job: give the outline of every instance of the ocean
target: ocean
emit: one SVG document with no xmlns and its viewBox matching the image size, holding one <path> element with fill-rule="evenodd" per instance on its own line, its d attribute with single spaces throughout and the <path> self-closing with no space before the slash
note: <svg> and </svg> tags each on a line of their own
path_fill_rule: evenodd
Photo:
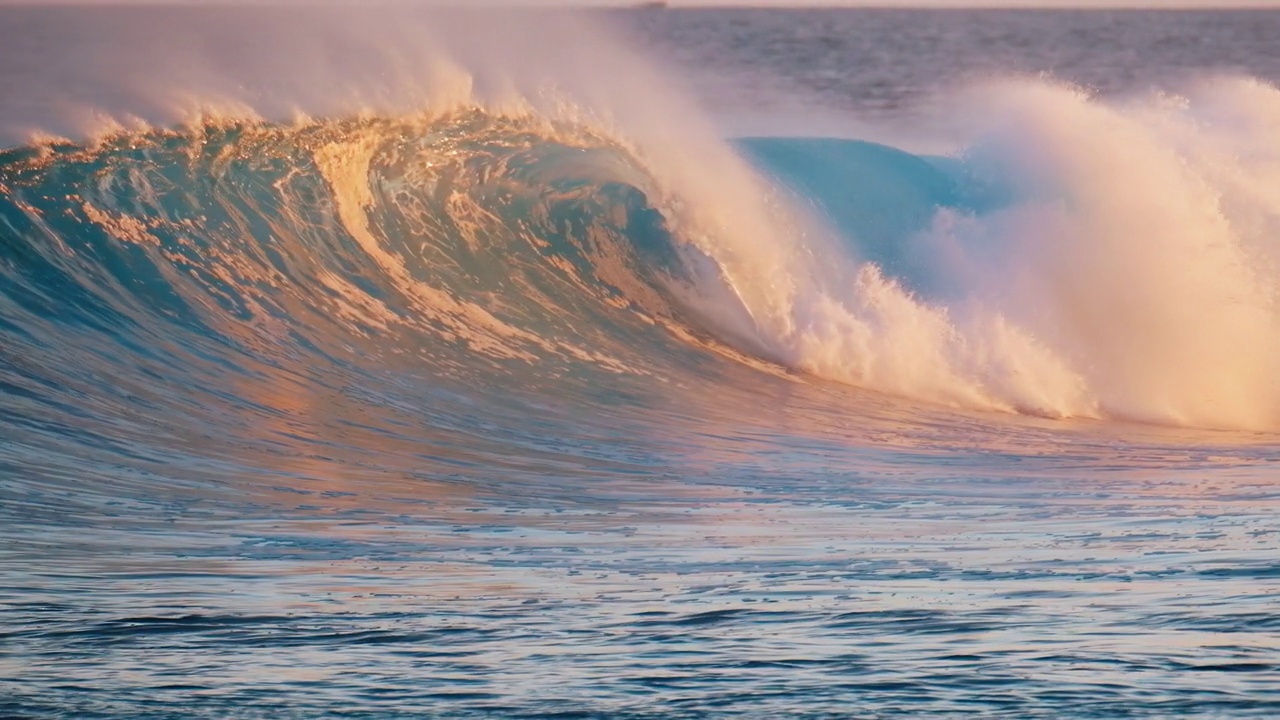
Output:
<svg viewBox="0 0 1280 720">
<path fill-rule="evenodd" d="M 1280 15 L 1280 11 L 519 10 L 515 9 L 136 7 L 0 7 L 0 716 L 16 718 L 1272 718 L 1280 716 Z"/>
</svg>

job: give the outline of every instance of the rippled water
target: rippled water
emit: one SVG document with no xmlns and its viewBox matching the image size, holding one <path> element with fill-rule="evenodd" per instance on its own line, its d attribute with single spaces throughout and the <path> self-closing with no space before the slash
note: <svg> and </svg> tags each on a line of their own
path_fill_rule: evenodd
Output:
<svg viewBox="0 0 1280 720">
<path fill-rule="evenodd" d="M 664 50 L 664 56 L 679 64 L 713 108 L 731 109 L 728 119 L 765 115 L 771 121 L 801 126 L 815 114 L 829 109 L 855 110 L 859 117 L 898 117 L 936 110 L 928 106 L 936 92 L 961 89 L 967 83 L 1017 75 L 1048 76 L 1107 93 L 1142 91 L 1205 74 L 1242 73 L 1273 80 L 1280 76 L 1280 60 L 1272 40 L 1280 30 L 1280 14 L 1269 10 L 1151 12 L 1127 10 L 979 11 L 861 10 L 804 9 L 784 11 L 744 8 L 627 14 L 623 24 Z"/>
<path fill-rule="evenodd" d="M 643 717 L 1005 714 L 1018 717 L 1265 717 L 1277 707 L 1277 498 L 1272 479 L 1276 450 L 1099 441 L 1089 433 L 1064 438 L 1049 458 L 1017 449 L 938 452 L 853 451 L 848 433 L 802 442 L 783 430 L 726 425 L 701 435 L 717 455 L 685 471 L 659 466 L 634 476 L 598 474 L 560 499 L 534 488 L 460 496 L 412 482 L 375 489 L 352 482 L 279 488 L 254 502 L 211 499 L 108 502 L 79 522 L 48 526 L 28 516 L 22 539 L 6 549 L 4 664 L 11 713 L 92 716 L 362 715 Z"/>
<path fill-rule="evenodd" d="M 929 447 L 930 428 L 864 419 L 871 427 L 814 427 L 811 407 L 774 389 L 756 399 L 777 415 L 770 423 L 694 417 L 674 418 L 666 431 L 602 419 L 643 439 L 590 443 L 602 467 L 561 461 L 559 472 L 519 473 L 488 489 L 504 473 L 472 464 L 453 485 L 326 465 L 327 471 L 239 498 L 151 487 L 124 500 L 87 501 L 70 517 L 63 501 L 7 493 L 3 657 L 7 712 L 21 716 L 132 717 L 322 716 L 703 717 L 959 716 L 973 713 L 1014 717 L 1267 717 L 1280 705 L 1276 494 L 1276 447 L 1144 431 L 1031 425 L 990 434 L 983 418 L 936 416 L 936 423 L 968 425 L 970 446 Z M 559 435 L 559 442 L 582 448 L 584 439 Z M 609 404 L 622 417 L 636 408 Z"/>
<path fill-rule="evenodd" d="M 1164 427 L 1111 418 L 1064 419 L 957 407 L 839 384 L 722 346 L 634 284 L 610 239 L 621 227 L 646 259 L 666 246 L 619 155 L 548 149 L 524 135 L 505 137 L 430 189 L 528 176 L 537 201 L 512 226 L 544 243 L 501 245 L 505 206 L 429 194 L 431 217 L 464 229 L 470 256 L 454 245 L 400 247 L 464 298 L 484 298 L 490 317 L 453 309 L 421 320 L 396 266 L 359 259 L 362 239 L 331 168 L 288 166 L 274 127 L 252 151 L 217 151 L 220 128 L 205 127 L 199 143 L 131 134 L 104 150 L 63 150 L 89 170 L 73 203 L 51 189 L 79 171 L 23 150 L 5 157 L 0 282 L 0 716 L 97 718 L 355 717 L 762 718 L 1270 718 L 1280 716 L 1280 448 L 1275 432 Z M 1185 70 L 1241 69 L 1264 80 L 1280 80 L 1280 55 L 1271 42 L 1280 13 L 961 13 L 654 10 L 616 17 L 677 66 L 726 125 L 804 106 L 878 119 L 927 114 L 928 94 L 970 74 L 1047 71 L 1118 94 Z M 370 187 L 396 199 L 416 185 L 407 130 Z M 423 146 L 466 155 L 474 127 L 431 126 Z M 537 258 L 590 265 L 596 275 L 541 276 Z M 340 129 L 322 125 L 286 139 L 309 150 Z M 333 278 L 325 268 L 347 271 L 348 284 L 324 293 L 300 280 Z M 489 345 L 458 317 L 491 329 L 511 346 Z M 139 176 L 147 177 L 160 199 L 123 190 Z M 70 231 L 82 213 L 111 231 Z M 256 203 L 272 187 L 295 204 Z M 544 304 L 518 307 L 513 286 Z M 499 198 L 525 208 L 513 182 Z M 166 153 L 184 154 L 190 165 L 162 165 Z M 367 217 L 395 219 L 370 199 Z"/>
</svg>

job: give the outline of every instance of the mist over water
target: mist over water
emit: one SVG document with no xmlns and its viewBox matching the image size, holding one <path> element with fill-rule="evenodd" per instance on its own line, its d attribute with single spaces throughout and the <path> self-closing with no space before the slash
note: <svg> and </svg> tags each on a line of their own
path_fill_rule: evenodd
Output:
<svg viewBox="0 0 1280 720">
<path fill-rule="evenodd" d="M 0 712 L 25 717 L 427 716 L 738 717 L 788 716 L 1269 717 L 1278 709 L 1275 538 L 1280 372 L 1280 61 L 1267 39 L 1280 13 L 761 11 L 135 8 L 0 8 L 0 388 L 0 600 L 10 621 L 0 637 Z"/>
</svg>

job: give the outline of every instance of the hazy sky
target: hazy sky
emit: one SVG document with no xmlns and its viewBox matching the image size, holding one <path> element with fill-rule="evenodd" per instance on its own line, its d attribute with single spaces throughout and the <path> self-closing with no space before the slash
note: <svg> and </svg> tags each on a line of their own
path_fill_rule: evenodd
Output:
<svg viewBox="0 0 1280 720">
<path fill-rule="evenodd" d="M 802 7 L 807 6 L 851 6 L 902 7 L 1066 7 L 1121 8 L 1141 7 L 1148 8 L 1201 8 L 1216 9 L 1236 7 L 1255 7 L 1280 8 L 1280 0 L 828 0 L 824 1 L 806 0 L 668 0 L 668 4 L 674 7 L 685 6 L 762 6 Z M 606 2 L 597 4 L 636 4 L 632 2 Z M 591 4 L 590 0 L 575 0 L 581 2 Z"/>
<path fill-rule="evenodd" d="M 817 6 L 942 7 L 1081 7 L 1114 8 L 1140 7 L 1153 8 L 1186 8 L 1271 7 L 1280 8 L 1280 0 L 825 0 L 667 0 L 670 6 L 743 5 L 761 5 L 794 7 Z M 635 4 L 628 2 L 608 2 L 607 4 Z M 578 0 L 586 3 L 590 0 Z"/>
<path fill-rule="evenodd" d="M 1280 0 L 667 0 L 668 5 L 675 7 L 710 6 L 768 6 L 791 7 L 834 6 L 860 7 L 1016 7 L 1161 8 L 1167 9 L 1188 8 L 1222 9 L 1244 7 L 1280 9 Z M 492 5 L 627 6 L 641 4 L 642 0 L 386 0 L 393 4 L 410 5 L 446 5 L 461 6 Z M 254 0 L 0 0 L 0 5 L 83 4 L 87 5 L 142 4 L 174 4 L 181 5 L 260 4 Z M 357 0 L 261 0 L 267 4 L 365 4 Z"/>
<path fill-rule="evenodd" d="M 670 6 L 743 5 L 760 5 L 794 7 L 813 6 L 943 7 L 1086 7 L 1109 8 L 1143 7 L 1154 8 L 1184 8 L 1271 7 L 1280 8 L 1280 0 L 825 0 L 667 0 Z M 607 4 L 635 4 L 630 2 L 608 2 Z M 580 2 L 590 2 L 590 0 L 576 0 Z"/>
</svg>

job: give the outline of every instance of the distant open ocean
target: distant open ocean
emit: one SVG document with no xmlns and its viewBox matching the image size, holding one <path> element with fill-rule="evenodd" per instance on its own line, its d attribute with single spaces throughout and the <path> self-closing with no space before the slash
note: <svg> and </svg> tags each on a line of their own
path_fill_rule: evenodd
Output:
<svg viewBox="0 0 1280 720">
<path fill-rule="evenodd" d="M 952 718 L 1065 719 L 1280 718 L 1280 11 L 504 10 L 134 7 L 0 7 L 0 718 L 203 718 Z"/>
</svg>

